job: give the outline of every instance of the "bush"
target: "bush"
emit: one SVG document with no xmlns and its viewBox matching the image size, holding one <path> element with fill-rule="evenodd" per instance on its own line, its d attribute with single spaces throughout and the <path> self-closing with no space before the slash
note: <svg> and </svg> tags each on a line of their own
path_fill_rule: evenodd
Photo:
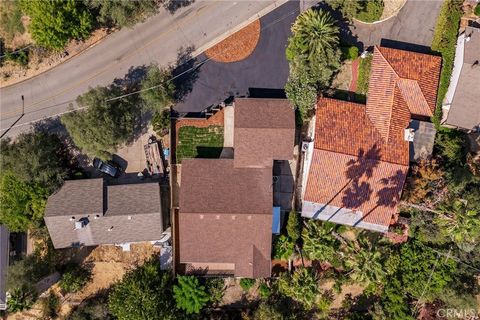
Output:
<svg viewBox="0 0 480 320">
<path fill-rule="evenodd" d="M 446 0 L 443 4 L 437 21 L 431 47 L 432 51 L 441 54 L 442 58 L 442 67 L 439 86 L 437 96 L 437 106 L 435 114 L 432 120 L 438 128 L 440 121 L 442 117 L 442 112 L 441 107 L 449 86 L 451 76 L 453 68 L 458 31 L 461 17 L 463 13 L 462 8 L 463 1 L 459 0 Z"/>
<path fill-rule="evenodd" d="M 384 2 L 381 0 L 369 0 L 367 1 L 361 1 L 362 5 L 362 9 L 360 9 L 357 13 L 356 18 L 361 21 L 366 22 L 374 22 L 379 20 L 382 15 L 384 7 Z"/>
<path fill-rule="evenodd" d="M 223 278 L 208 278 L 206 282 L 206 286 L 208 293 L 210 297 L 210 303 L 214 305 L 218 304 L 221 300 L 222 300 L 225 289 L 225 282 Z"/>
<path fill-rule="evenodd" d="M 171 122 L 170 119 L 170 110 L 166 109 L 160 112 L 155 112 L 152 118 L 152 122 L 153 130 L 160 136 L 165 136 L 169 131 Z"/>
<path fill-rule="evenodd" d="M 24 67 L 28 65 L 29 57 L 29 52 L 30 51 L 21 49 L 13 52 L 7 51 L 5 53 L 5 58 L 4 56 L 5 61 L 11 61 L 14 63 Z"/>
<path fill-rule="evenodd" d="M 295 210 L 292 210 L 289 214 L 288 218 L 287 227 L 287 233 L 290 238 L 291 238 L 293 243 L 295 244 L 300 237 L 301 235 L 301 227 L 299 215 Z"/>
<path fill-rule="evenodd" d="M 63 273 L 62 277 L 59 284 L 60 287 L 64 292 L 69 293 L 76 292 L 80 290 L 90 281 L 91 277 L 91 272 L 89 269 L 79 266 L 70 266 L 65 273 Z"/>
<path fill-rule="evenodd" d="M 359 51 L 357 47 L 355 46 L 341 46 L 340 49 L 342 53 L 342 59 L 345 60 L 355 60 L 359 55 Z"/>
<path fill-rule="evenodd" d="M 480 17 L 480 4 L 477 4 L 474 10 L 474 14 Z"/>
<path fill-rule="evenodd" d="M 242 278 L 240 281 L 240 285 L 244 291 L 249 291 L 254 285 L 256 281 L 255 280 L 255 279 L 246 278 Z"/>
<path fill-rule="evenodd" d="M 33 293 L 27 289 L 23 288 L 17 288 L 10 292 L 10 296 L 7 302 L 7 307 L 8 311 L 13 313 L 22 311 L 28 309 L 32 306 L 34 302 L 36 297 L 34 293 Z"/>
<path fill-rule="evenodd" d="M 209 297 L 204 286 L 200 285 L 198 279 L 194 276 L 179 276 L 177 279 L 178 283 L 173 288 L 174 296 L 176 303 L 178 309 L 185 310 L 187 314 L 193 314 L 199 313 L 209 300 Z"/>
<path fill-rule="evenodd" d="M 271 291 L 271 290 L 266 283 L 261 283 L 259 286 L 259 294 L 261 298 L 265 299 L 269 298 L 272 292 Z"/>
<path fill-rule="evenodd" d="M 279 236 L 274 239 L 272 256 L 275 259 L 287 261 L 293 254 L 294 250 L 294 244 L 292 240 L 286 236 L 285 235 L 281 235 Z"/>
<path fill-rule="evenodd" d="M 41 305 L 43 317 L 49 319 L 53 319 L 57 317 L 61 305 L 59 297 L 55 293 L 51 291 L 49 295 L 41 301 Z"/>
</svg>

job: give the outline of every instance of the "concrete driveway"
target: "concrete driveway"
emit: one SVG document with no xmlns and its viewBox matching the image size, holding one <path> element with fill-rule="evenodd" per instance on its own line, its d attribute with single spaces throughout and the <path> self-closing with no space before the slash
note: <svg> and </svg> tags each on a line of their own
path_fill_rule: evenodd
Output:
<svg viewBox="0 0 480 320">
<path fill-rule="evenodd" d="M 181 114 L 201 112 L 209 106 L 218 104 L 231 96 L 248 96 L 249 88 L 278 89 L 283 89 L 288 77 L 289 69 L 285 54 L 286 48 L 291 26 L 299 12 L 300 2 L 294 1 L 285 4 L 261 18 L 261 32 L 259 41 L 256 48 L 250 56 L 244 60 L 232 63 L 221 63 L 210 60 L 203 54 L 198 57 L 196 62 L 202 65 L 196 70 L 196 74 L 190 77 L 195 78 L 191 91 L 184 97 L 183 101 L 175 106 L 175 110 Z"/>
<path fill-rule="evenodd" d="M 408 0 L 404 6 L 397 15 L 383 22 L 372 24 L 368 24 L 357 22 L 348 28 L 351 34 L 345 36 L 360 44 L 364 48 L 375 45 L 382 45 L 404 49 L 408 49 L 418 51 L 425 51 L 430 47 L 432 40 L 437 18 L 443 1 L 441 0 Z"/>
</svg>

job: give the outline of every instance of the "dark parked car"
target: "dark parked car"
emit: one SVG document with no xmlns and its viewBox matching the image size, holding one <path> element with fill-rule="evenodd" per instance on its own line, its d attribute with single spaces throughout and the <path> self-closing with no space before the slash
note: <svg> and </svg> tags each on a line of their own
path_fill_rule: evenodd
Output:
<svg viewBox="0 0 480 320">
<path fill-rule="evenodd" d="M 112 161 L 106 162 L 98 158 L 94 158 L 93 162 L 93 166 L 100 171 L 104 173 L 113 177 L 117 177 L 120 171 L 120 166 L 116 163 Z"/>
</svg>

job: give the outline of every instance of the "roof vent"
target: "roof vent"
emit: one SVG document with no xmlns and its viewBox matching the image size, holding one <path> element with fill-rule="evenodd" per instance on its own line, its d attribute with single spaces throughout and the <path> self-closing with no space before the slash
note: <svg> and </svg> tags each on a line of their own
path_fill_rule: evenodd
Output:
<svg viewBox="0 0 480 320">
<path fill-rule="evenodd" d="M 88 218 L 83 218 L 79 219 L 79 220 L 75 222 L 75 230 L 78 230 L 83 228 L 87 225 L 89 221 L 88 222 Z"/>
<path fill-rule="evenodd" d="M 408 128 L 404 130 L 404 140 L 406 141 L 413 142 L 414 140 L 414 129 L 410 128 Z"/>
<path fill-rule="evenodd" d="M 111 227 L 106 230 L 110 232 L 112 231 L 114 227 L 112 225 Z"/>
<path fill-rule="evenodd" d="M 127 218 L 129 220 L 133 219 L 131 218 L 133 217 L 129 215 Z"/>
<path fill-rule="evenodd" d="M 68 220 L 70 221 L 74 221 L 75 219 L 75 217 L 73 216 Z"/>
<path fill-rule="evenodd" d="M 95 219 L 99 219 L 101 217 L 99 215 L 95 215 L 94 218 Z"/>
</svg>

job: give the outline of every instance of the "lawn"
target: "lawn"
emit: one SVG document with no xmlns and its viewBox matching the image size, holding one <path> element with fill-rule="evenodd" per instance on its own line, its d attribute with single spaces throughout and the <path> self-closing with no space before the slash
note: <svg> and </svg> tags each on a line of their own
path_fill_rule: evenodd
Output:
<svg viewBox="0 0 480 320">
<path fill-rule="evenodd" d="M 210 126 L 205 128 L 201 128 L 190 126 L 186 126 L 179 129 L 177 151 L 177 162 L 181 163 L 182 159 L 187 158 L 219 158 L 223 145 L 223 127 L 219 126 Z"/>
<path fill-rule="evenodd" d="M 371 66 L 372 58 L 372 56 L 368 56 L 368 57 L 360 59 L 358 74 L 357 87 L 356 94 L 366 95 L 368 91 L 369 78 Z"/>
</svg>

